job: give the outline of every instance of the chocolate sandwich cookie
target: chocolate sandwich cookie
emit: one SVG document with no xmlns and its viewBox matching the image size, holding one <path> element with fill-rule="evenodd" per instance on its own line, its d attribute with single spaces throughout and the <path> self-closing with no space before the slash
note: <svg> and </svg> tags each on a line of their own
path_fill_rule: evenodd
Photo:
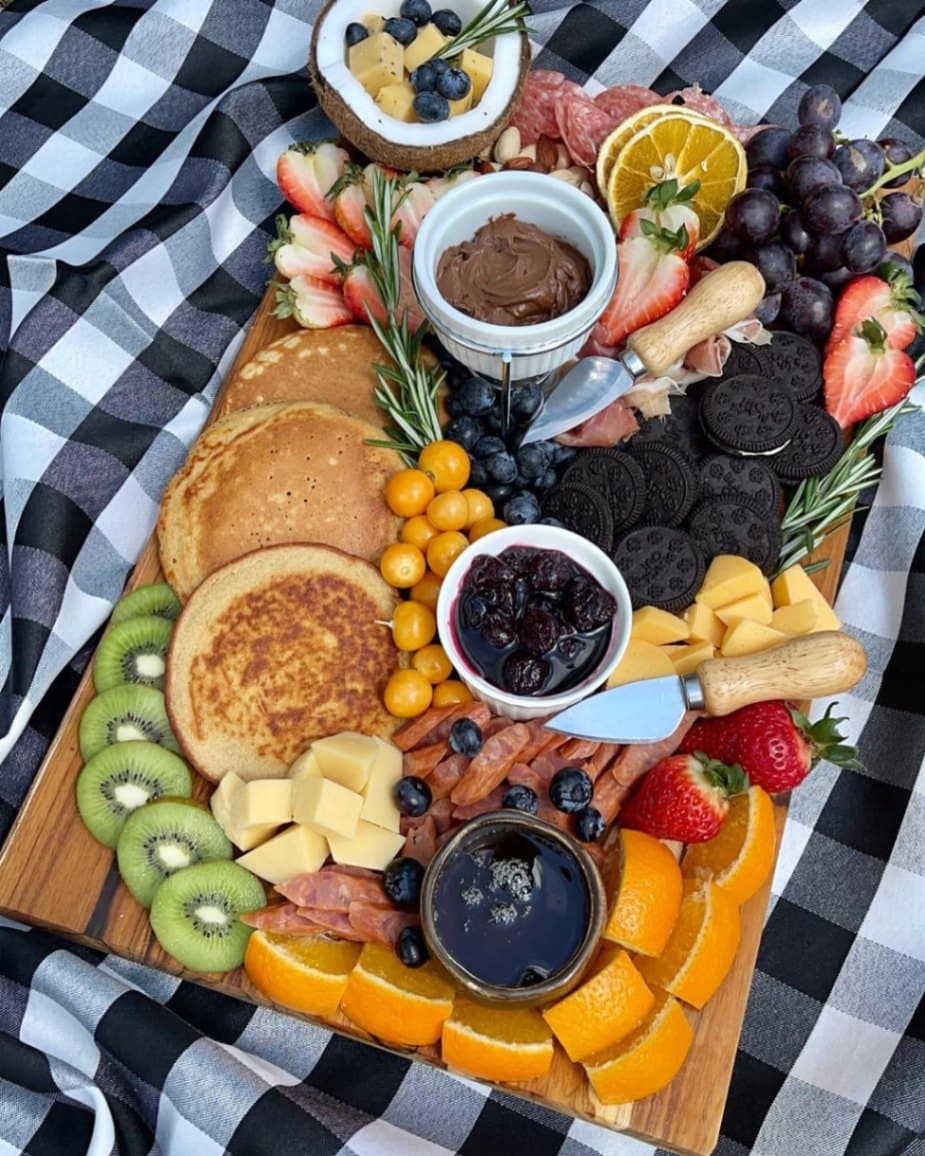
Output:
<svg viewBox="0 0 925 1156">
<path fill-rule="evenodd" d="M 767 459 L 776 474 L 782 481 L 795 484 L 806 478 L 820 476 L 829 472 L 840 458 L 844 450 L 844 436 L 840 424 L 824 410 L 816 405 L 800 404 L 797 408 L 797 426 L 789 444 L 781 453 Z"/>
<path fill-rule="evenodd" d="M 639 431 L 632 437 L 631 446 L 654 441 L 661 441 L 681 449 L 695 459 L 710 450 L 699 419 L 699 397 L 685 394 L 669 398 L 671 408 L 669 415 L 647 419 L 641 423 Z"/>
<path fill-rule="evenodd" d="M 661 526 L 645 526 L 631 530 L 619 540 L 611 556 L 627 584 L 634 609 L 650 604 L 676 614 L 691 604 L 702 583 L 706 568 L 703 553 L 687 533 L 677 529 Z"/>
<path fill-rule="evenodd" d="M 589 486 L 577 483 L 572 483 L 565 485 L 559 485 L 543 498 L 543 516 L 556 518 L 568 529 L 583 536 L 608 553 L 613 546 L 613 522 L 608 504 L 604 496 Z"/>
<path fill-rule="evenodd" d="M 814 343 L 804 337 L 788 332 L 775 332 L 770 343 L 766 345 L 750 347 L 750 352 L 759 365 L 758 373 L 769 377 L 777 384 L 785 388 L 798 401 L 810 401 L 822 387 L 822 357 Z"/>
<path fill-rule="evenodd" d="M 753 562 L 766 574 L 773 574 L 783 542 L 777 516 L 744 501 L 719 498 L 712 498 L 698 504 L 689 518 L 688 529 L 691 537 L 710 562 L 718 554 L 732 554 L 744 556 Z"/>
<path fill-rule="evenodd" d="M 741 375 L 735 378 L 715 380 L 706 390 L 700 404 L 700 420 L 707 435 L 718 448 L 734 454 L 771 454 L 781 450 L 789 441 L 796 427 L 796 403 L 786 389 L 759 375 Z"/>
<path fill-rule="evenodd" d="M 730 341 L 730 352 L 723 366 L 722 377 L 727 378 L 738 376 L 743 374 L 760 375 L 763 371 L 756 355 L 757 346 L 744 342 Z"/>
<path fill-rule="evenodd" d="M 624 531 L 637 523 L 642 513 L 646 497 L 645 477 L 639 464 L 627 453 L 613 449 L 594 449 L 581 452 L 568 466 L 560 478 L 560 485 L 576 484 L 589 487 L 602 495 L 609 506 L 614 531 Z"/>
<path fill-rule="evenodd" d="M 694 468 L 688 456 L 679 449 L 662 441 L 652 441 L 647 443 L 633 444 L 628 453 L 640 466 L 645 478 L 645 501 L 640 520 L 647 525 L 678 526 L 684 521 L 696 501 L 699 487 Z"/>
<path fill-rule="evenodd" d="M 780 508 L 782 493 L 777 476 L 768 463 L 782 455 L 775 455 L 767 460 L 753 457 L 739 457 L 716 453 L 704 458 L 699 465 L 700 499 L 718 498 L 748 501 L 769 513 L 777 514 Z M 788 448 L 781 453 L 788 453 Z"/>
</svg>

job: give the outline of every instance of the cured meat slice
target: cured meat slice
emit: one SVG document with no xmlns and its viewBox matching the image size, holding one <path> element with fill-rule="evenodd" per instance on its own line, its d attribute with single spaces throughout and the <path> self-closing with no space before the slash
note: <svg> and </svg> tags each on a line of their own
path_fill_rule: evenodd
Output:
<svg viewBox="0 0 925 1156">
<path fill-rule="evenodd" d="M 408 831 L 402 855 L 415 859 L 425 867 L 435 855 L 436 845 L 436 825 L 432 816 L 429 814 L 423 817 L 423 821 Z"/>
<path fill-rule="evenodd" d="M 603 410 L 572 430 L 558 435 L 555 440 L 566 446 L 579 447 L 610 447 L 630 437 L 639 430 L 638 422 L 632 410 L 626 403 L 626 398 L 620 398 L 606 406 Z M 601 327 L 596 325 L 595 331 Z"/>
<path fill-rule="evenodd" d="M 313 921 L 321 928 L 342 938 L 362 943 L 363 939 L 357 932 L 352 925 L 347 911 L 336 911 L 307 907 L 297 907 L 298 913 Z"/>
<path fill-rule="evenodd" d="M 426 778 L 439 762 L 446 757 L 449 752 L 448 743 L 444 740 L 424 746 L 419 746 L 412 750 L 405 753 L 403 757 L 403 775 Z"/>
<path fill-rule="evenodd" d="M 567 79 L 561 72 L 550 70 L 531 70 L 528 74 L 520 99 L 511 119 L 511 124 L 519 129 L 522 145 L 534 144 L 543 134 L 556 140 L 560 139 L 555 113 L 556 103 L 564 97 L 566 93 L 576 90 L 581 91 L 580 87 Z"/>
<path fill-rule="evenodd" d="M 571 829 L 568 815 L 554 807 L 547 797 L 540 793 L 538 815 L 539 818 L 565 832 L 570 832 Z"/>
<path fill-rule="evenodd" d="M 531 766 L 518 762 L 513 767 L 508 776 L 508 782 L 513 785 L 523 785 L 534 791 L 539 797 L 545 793 L 547 785 L 545 779 Z"/>
<path fill-rule="evenodd" d="M 466 717 L 477 724 L 481 729 L 486 727 L 491 719 L 490 707 L 481 702 L 473 702 L 456 706 L 452 713 L 439 723 L 430 737 L 433 742 L 448 740 L 451 731 L 456 722 Z"/>
<path fill-rule="evenodd" d="M 458 709 L 456 705 L 449 705 L 444 707 L 432 707 L 416 718 L 411 720 L 399 729 L 392 738 L 393 743 L 403 751 L 407 752 L 422 743 L 441 722 Z"/>
<path fill-rule="evenodd" d="M 668 94 L 664 99 L 664 103 L 681 103 L 688 108 L 727 126 L 733 125 L 732 119 L 724 107 L 718 99 L 711 95 L 704 93 L 699 84 L 695 84 Z"/>
<path fill-rule="evenodd" d="M 520 762 L 528 763 L 549 743 L 557 739 L 561 740 L 558 745 L 567 740 L 567 736 L 563 736 L 554 731 L 544 729 L 547 719 L 530 720 L 527 724 L 531 732 L 531 739 L 521 753 Z"/>
<path fill-rule="evenodd" d="M 434 801 L 429 810 L 429 814 L 433 819 L 438 835 L 442 835 L 453 826 L 452 814 L 454 807 L 452 800 L 448 796 Z"/>
<path fill-rule="evenodd" d="M 454 819 L 464 822 L 494 810 L 501 809 L 506 788 L 503 784 L 492 790 L 489 794 L 472 802 L 460 805 L 455 807 L 452 814 Z"/>
<path fill-rule="evenodd" d="M 361 877 L 341 872 L 339 868 L 329 868 L 295 877 L 277 885 L 276 890 L 300 907 L 346 912 L 352 902 L 361 902 L 387 907 L 391 904 L 378 877 Z"/>
<path fill-rule="evenodd" d="M 626 745 L 610 766 L 611 778 L 627 789 L 640 777 L 655 766 L 663 758 L 673 753 L 698 717 L 698 712 L 688 711 L 675 731 L 665 739 L 655 743 Z"/>
<path fill-rule="evenodd" d="M 619 782 L 611 775 L 602 775 L 596 780 L 591 805 L 597 809 L 608 824 L 613 821 L 630 789 L 629 785 L 625 785 Z"/>
<path fill-rule="evenodd" d="M 239 918 L 250 927 L 280 934 L 319 934 L 326 930 L 323 926 L 300 911 L 296 904 L 288 902 L 273 905 L 254 911 L 242 914 Z"/>
<path fill-rule="evenodd" d="M 485 797 L 506 778 L 508 772 L 531 737 L 530 729 L 524 723 L 515 723 L 486 739 L 482 749 L 472 760 L 464 776 L 451 793 L 451 797 L 457 805 L 473 802 Z"/>
<path fill-rule="evenodd" d="M 561 756 L 578 763 L 591 758 L 597 750 L 600 744 L 596 741 L 578 738 L 570 738 L 560 749 Z"/>
<path fill-rule="evenodd" d="M 583 768 L 594 781 L 620 749 L 619 744 L 601 743 L 588 762 L 584 764 Z"/>
<path fill-rule="evenodd" d="M 418 925 L 419 921 L 417 914 L 404 912 L 361 903 L 350 903 L 349 920 L 355 933 L 366 942 L 377 942 L 393 948 L 396 944 L 400 934 L 406 927 Z"/>
<path fill-rule="evenodd" d="M 444 760 L 435 768 L 428 781 L 432 793 L 433 799 L 438 800 L 448 797 L 465 773 L 470 761 L 469 757 L 454 754 Z"/>
<path fill-rule="evenodd" d="M 575 93 L 571 93 L 555 103 L 555 112 L 559 133 L 575 163 L 587 167 L 593 167 L 596 161 L 598 150 L 605 139 L 622 118 L 616 118 L 597 105 L 582 89 Z"/>
<path fill-rule="evenodd" d="M 649 88 L 633 84 L 612 86 L 596 95 L 593 99 L 595 105 L 613 118 L 617 122 L 621 122 L 641 109 L 656 104 L 664 102 L 666 99 Z"/>
<path fill-rule="evenodd" d="M 766 124 L 748 125 L 731 124 L 730 129 L 732 132 L 742 144 L 747 144 L 753 136 L 768 126 Z"/>
<path fill-rule="evenodd" d="M 572 761 L 564 757 L 559 750 L 549 749 L 543 751 L 532 761 L 531 766 L 541 779 L 547 785 L 557 772 L 565 767 L 574 765 Z"/>
</svg>

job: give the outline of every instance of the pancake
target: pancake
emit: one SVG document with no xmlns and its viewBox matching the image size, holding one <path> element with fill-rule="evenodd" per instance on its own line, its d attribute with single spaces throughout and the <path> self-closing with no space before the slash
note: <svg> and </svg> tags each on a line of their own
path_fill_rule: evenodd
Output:
<svg viewBox="0 0 925 1156">
<path fill-rule="evenodd" d="M 399 524 L 382 497 L 386 481 L 402 464 L 398 453 L 366 444 L 366 439 L 382 438 L 380 429 L 333 406 L 309 402 L 261 406 L 230 414 L 211 425 L 199 438 L 187 461 L 165 490 L 157 529 L 161 562 L 167 581 L 184 601 L 206 576 L 232 560 L 265 546 L 299 542 L 321 543 L 374 562 L 397 537 Z"/>
<path fill-rule="evenodd" d="M 215 781 L 231 770 L 246 779 L 278 777 L 314 739 L 348 729 L 388 738 L 399 723 L 383 707 L 380 694 L 390 674 L 401 664 L 388 626 L 398 600 L 372 564 L 324 546 L 292 545 L 258 550 L 221 568 L 205 580 L 189 598 L 174 627 L 167 659 L 165 696 L 172 727 L 188 760 L 202 776 Z"/>
</svg>

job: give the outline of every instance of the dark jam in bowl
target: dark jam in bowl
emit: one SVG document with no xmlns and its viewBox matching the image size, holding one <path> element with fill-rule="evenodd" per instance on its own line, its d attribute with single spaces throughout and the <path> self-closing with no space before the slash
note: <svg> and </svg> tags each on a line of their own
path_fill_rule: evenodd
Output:
<svg viewBox="0 0 925 1156">
<path fill-rule="evenodd" d="M 603 660 L 610 641 L 616 607 L 615 598 L 590 574 L 561 551 L 513 545 L 497 556 L 483 555 L 475 560 L 463 580 L 456 606 L 455 627 L 458 646 L 478 674 L 496 688 L 515 695 L 546 696 L 570 690 L 584 680 Z"/>
<path fill-rule="evenodd" d="M 579 862 L 566 848 L 536 832 L 488 829 L 448 859 L 436 880 L 433 899 L 433 928 L 449 955 L 474 978 L 497 987 L 516 988 L 532 986 L 563 970 L 580 949 L 587 933 L 590 917 L 590 896 Z"/>
</svg>

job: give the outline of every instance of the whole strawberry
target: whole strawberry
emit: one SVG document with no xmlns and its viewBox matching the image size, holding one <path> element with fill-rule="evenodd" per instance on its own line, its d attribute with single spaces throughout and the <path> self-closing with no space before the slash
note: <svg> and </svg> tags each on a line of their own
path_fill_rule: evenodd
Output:
<svg viewBox="0 0 925 1156">
<path fill-rule="evenodd" d="M 842 743 L 843 736 L 838 728 L 844 719 L 830 717 L 836 704 L 831 704 L 821 719 L 814 723 L 801 713 L 780 700 L 751 705 L 722 718 L 700 720 L 689 730 L 679 749 L 683 751 L 696 750 L 705 752 L 709 757 L 737 761 L 751 781 L 771 793 L 787 792 L 803 781 L 817 761 L 824 759 L 844 768 L 859 769 L 861 765 L 856 758 L 856 749 Z"/>
<path fill-rule="evenodd" d="M 729 809 L 728 797 L 748 789 L 749 783 L 740 766 L 719 762 L 698 751 L 697 753 L 677 754 L 664 758 L 646 774 L 622 810 L 620 816 L 620 826 L 641 830 L 658 838 L 677 840 L 687 843 L 704 842 L 716 836 L 723 824 Z"/>
</svg>

